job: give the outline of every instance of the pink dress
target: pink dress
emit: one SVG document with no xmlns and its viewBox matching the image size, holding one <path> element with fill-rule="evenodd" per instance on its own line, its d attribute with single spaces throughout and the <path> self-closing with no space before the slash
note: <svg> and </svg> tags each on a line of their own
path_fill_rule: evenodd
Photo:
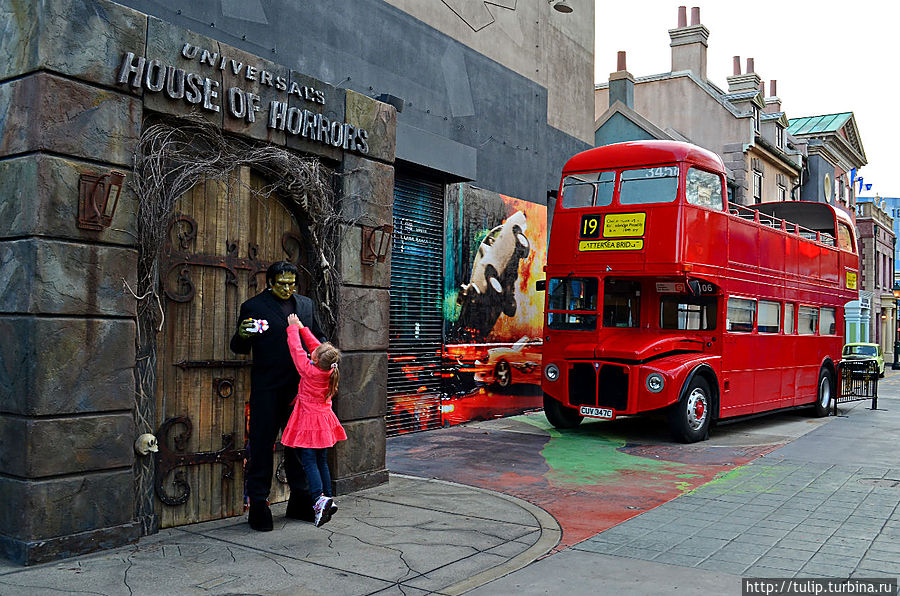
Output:
<svg viewBox="0 0 900 596">
<path fill-rule="evenodd" d="M 348 437 L 332 409 L 330 398 L 326 399 L 331 370 L 322 370 L 312 363 L 301 343 L 301 334 L 306 345 L 312 353 L 320 343 L 308 328 L 290 324 L 287 329 L 287 339 L 291 355 L 297 369 L 301 376 L 293 411 L 282 435 L 282 444 L 287 447 L 322 448 L 332 447 L 337 441 L 344 440 Z"/>
</svg>

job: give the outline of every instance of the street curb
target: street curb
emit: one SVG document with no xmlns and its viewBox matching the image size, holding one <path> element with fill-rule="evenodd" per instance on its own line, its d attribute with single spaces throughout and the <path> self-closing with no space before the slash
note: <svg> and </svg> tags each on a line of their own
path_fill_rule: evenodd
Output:
<svg viewBox="0 0 900 596">
<path fill-rule="evenodd" d="M 543 509 L 522 499 L 495 491 L 443 480 L 391 473 L 392 477 L 404 478 L 451 486 L 461 487 L 501 498 L 514 504 L 525 510 L 532 515 L 539 524 L 540 535 L 537 541 L 530 547 L 501 565 L 481 572 L 461 581 L 432 592 L 444 596 L 457 596 L 525 567 L 539 558 L 548 553 L 560 543 L 562 530 L 555 518 Z"/>
</svg>

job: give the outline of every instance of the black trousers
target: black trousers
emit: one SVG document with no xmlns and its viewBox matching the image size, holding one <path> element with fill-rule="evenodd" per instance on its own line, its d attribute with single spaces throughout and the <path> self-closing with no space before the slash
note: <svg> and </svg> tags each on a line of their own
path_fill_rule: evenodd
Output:
<svg viewBox="0 0 900 596">
<path fill-rule="evenodd" d="M 291 403 L 297 392 L 296 383 L 271 389 L 251 390 L 249 414 L 249 457 L 245 478 L 247 495 L 251 501 L 266 500 L 269 496 L 272 480 L 274 456 L 273 450 L 278 432 L 285 426 L 293 409 Z M 306 477 L 300 461 L 298 449 L 284 447 L 284 467 L 292 496 L 299 495 L 303 497 L 303 501 L 311 503 L 308 491 Z"/>
</svg>

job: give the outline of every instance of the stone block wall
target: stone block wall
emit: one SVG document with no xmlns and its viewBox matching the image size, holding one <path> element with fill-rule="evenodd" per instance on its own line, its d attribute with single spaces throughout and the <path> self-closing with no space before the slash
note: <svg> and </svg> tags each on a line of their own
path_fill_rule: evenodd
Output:
<svg viewBox="0 0 900 596">
<path fill-rule="evenodd" d="M 319 156 L 338 172 L 338 196 L 343 220 L 339 266 L 342 277 L 335 342 L 343 352 L 342 385 L 334 406 L 350 437 L 332 452 L 332 478 L 339 494 L 386 482 L 384 424 L 389 314 L 390 259 L 367 266 L 359 261 L 364 228 L 392 223 L 396 109 L 365 96 L 315 81 L 304 74 L 106 0 L 66 1 L 0 0 L 0 17 L 8 24 L 0 40 L 0 280 L 0 335 L 13 340 L 0 342 L 0 523 L 0 556 L 27 565 L 130 543 L 155 527 L 141 504 L 153 499 L 135 475 L 152 468 L 152 460 L 136 459 L 132 444 L 140 430 L 135 421 L 136 300 L 126 287 L 136 288 L 138 249 L 136 244 L 137 198 L 125 184 L 112 225 L 101 231 L 78 228 L 79 175 L 120 170 L 131 176 L 132 160 L 144 121 L 151 114 L 182 116 L 193 107 L 118 81 L 116 73 L 128 52 L 173 65 L 184 64 L 179 52 L 186 42 L 253 65 L 289 82 L 323 89 L 325 117 L 369 130 L 369 151 L 362 156 L 268 127 L 265 121 L 242 121 L 212 110 L 198 112 L 230 134 Z M 232 73 L 222 68 L 217 75 L 220 95 L 232 84 Z"/>
<path fill-rule="evenodd" d="M 390 244 L 384 261 L 365 265 L 360 260 L 364 227 L 373 228 L 392 224 L 396 112 L 393 107 L 348 90 L 346 100 L 346 122 L 370 131 L 369 153 L 365 156 L 344 154 L 340 176 L 340 212 L 343 219 L 340 269 L 343 284 L 339 301 L 339 323 L 336 340 L 343 354 L 341 387 L 335 401 L 335 409 L 348 434 L 348 440 L 337 444 L 332 454 L 332 476 L 336 493 L 341 494 L 387 482 L 388 472 L 385 466 L 385 423 L 390 313 Z"/>
<path fill-rule="evenodd" d="M 133 518 L 133 423 L 135 300 L 123 290 L 125 283 L 135 286 L 137 253 L 134 243 L 135 200 L 131 192 L 124 191 L 111 226 L 100 232 L 76 227 L 80 173 L 106 173 L 114 169 L 128 171 L 140 131 L 142 108 L 139 97 L 108 87 L 108 67 L 126 47 L 144 44 L 146 16 L 109 2 L 33 2 L 1 0 L 0 17 L 8 24 L 0 41 L 0 273 L 0 331 L 5 339 L 0 345 L 0 503 L 0 555 L 24 565 L 136 541 L 141 529 Z"/>
</svg>

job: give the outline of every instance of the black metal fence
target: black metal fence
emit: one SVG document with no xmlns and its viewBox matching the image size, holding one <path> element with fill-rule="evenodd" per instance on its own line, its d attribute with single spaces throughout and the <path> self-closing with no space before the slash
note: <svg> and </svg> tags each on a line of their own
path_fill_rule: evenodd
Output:
<svg viewBox="0 0 900 596">
<path fill-rule="evenodd" d="M 879 373 L 877 361 L 873 360 L 851 360 L 841 361 L 838 365 L 838 393 L 834 401 L 834 416 L 838 411 L 838 403 L 867 400 L 872 399 L 872 409 L 877 409 L 877 389 Z"/>
</svg>

